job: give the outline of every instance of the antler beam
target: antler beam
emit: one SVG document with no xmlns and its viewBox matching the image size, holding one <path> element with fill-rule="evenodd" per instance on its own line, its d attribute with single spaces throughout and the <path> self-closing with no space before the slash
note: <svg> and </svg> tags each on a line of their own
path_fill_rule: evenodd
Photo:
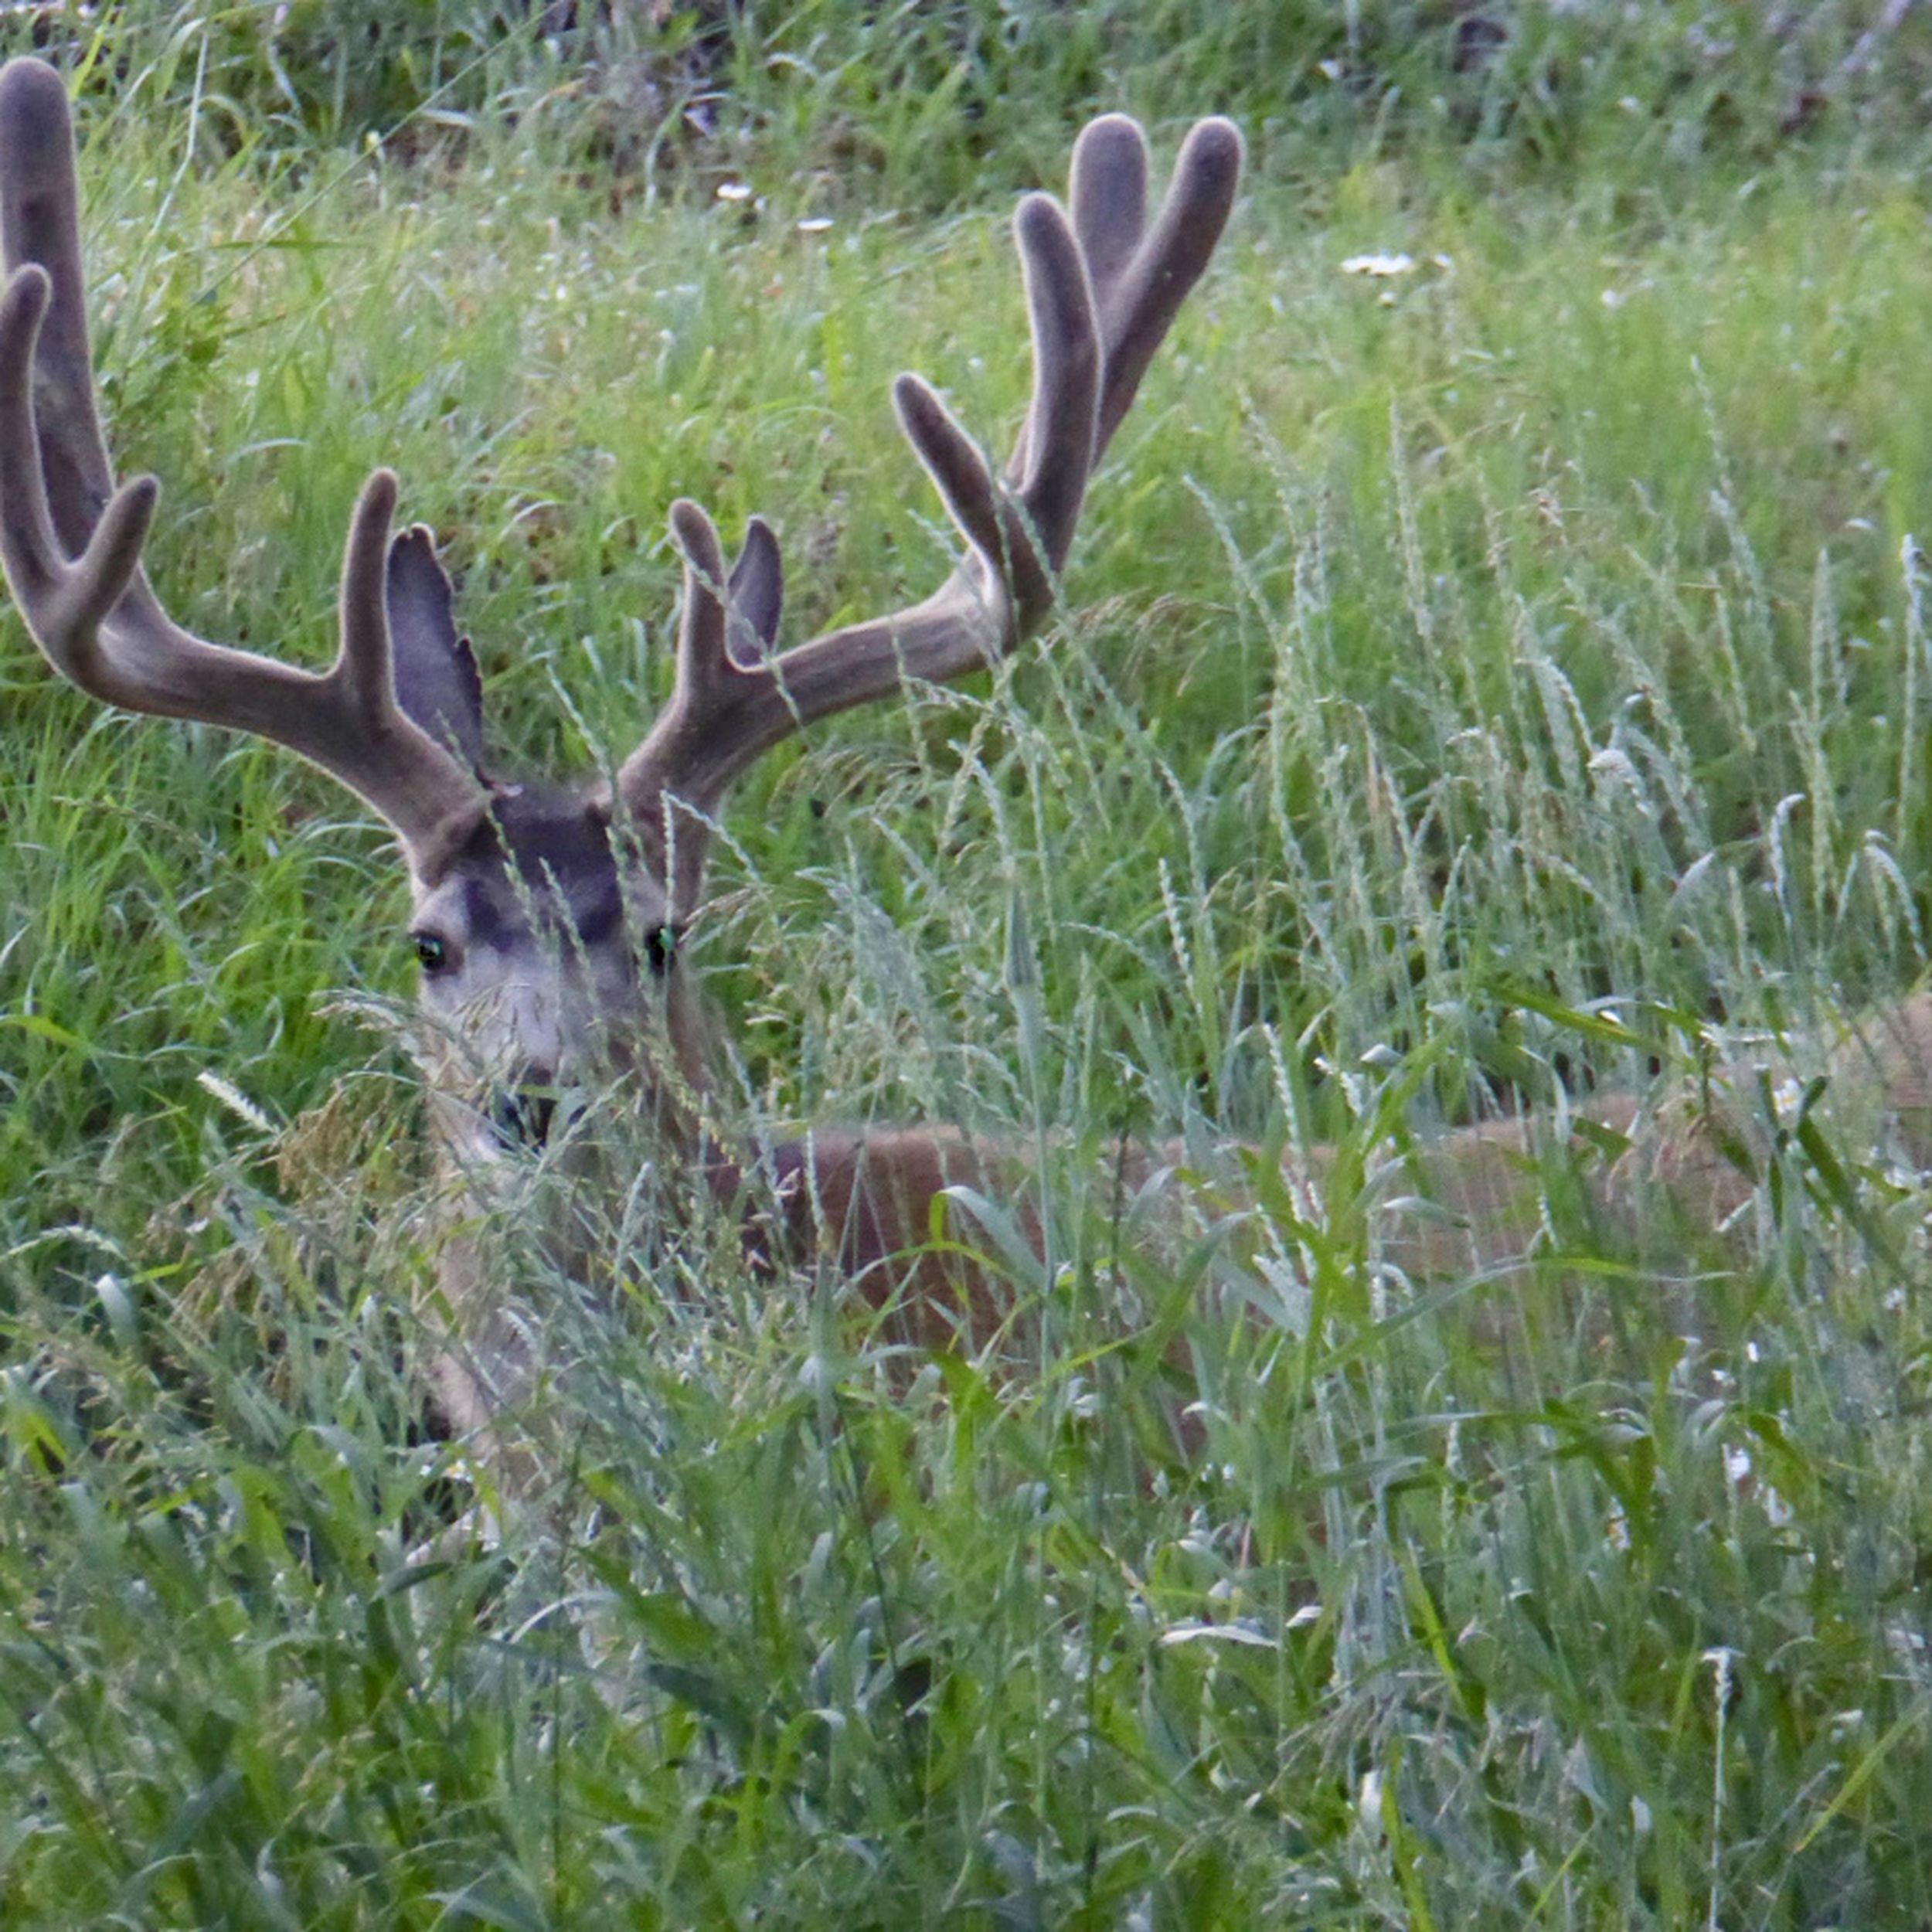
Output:
<svg viewBox="0 0 1932 1932">
<path fill-rule="evenodd" d="M 50 67 L 23 58 L 0 70 L 0 244 L 9 278 L 0 300 L 0 564 L 35 639 L 53 668 L 89 695 L 128 709 L 222 725 L 271 739 L 311 760 L 359 795 L 393 825 L 413 861 L 457 815 L 479 811 L 488 794 L 478 777 L 403 714 L 395 701 L 383 571 L 397 485 L 386 469 L 369 478 L 352 517 L 342 580 L 340 650 L 331 670 L 317 674 L 201 640 L 172 622 L 154 594 L 141 567 L 141 552 L 159 494 L 154 479 L 141 476 L 115 490 L 94 400 L 83 291 L 73 145 L 65 86 Z"/>
<path fill-rule="evenodd" d="M 1014 223 L 1029 312 L 1035 377 L 1032 399 L 1016 449 L 1002 479 L 923 380 L 902 375 L 893 390 L 900 425 L 965 540 L 966 550 L 946 583 L 921 604 L 826 634 L 773 657 L 733 648 L 734 614 L 744 560 L 727 583 L 718 534 L 704 512 L 686 501 L 673 506 L 670 527 L 684 561 L 684 607 L 672 699 L 619 774 L 619 794 L 649 843 L 678 845 L 676 898 L 683 905 L 695 899 L 711 818 L 730 784 L 764 751 L 811 721 L 893 694 L 907 677 L 944 682 L 970 673 L 1018 646 L 1045 618 L 1073 539 L 1089 479 L 1182 302 L 1206 267 L 1230 212 L 1240 170 L 1243 145 L 1230 122 L 1209 118 L 1190 131 L 1157 219 L 1147 227 L 1147 145 L 1136 123 L 1116 114 L 1090 123 L 1074 148 L 1070 216 L 1047 195 L 1023 200 Z M 685 827 L 671 823 L 676 807 L 687 808 Z"/>
</svg>

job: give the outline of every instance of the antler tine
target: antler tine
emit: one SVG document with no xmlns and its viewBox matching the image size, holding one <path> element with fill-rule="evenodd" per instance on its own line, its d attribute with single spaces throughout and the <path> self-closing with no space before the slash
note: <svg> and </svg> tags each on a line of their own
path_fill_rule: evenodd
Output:
<svg viewBox="0 0 1932 1932">
<path fill-rule="evenodd" d="M 701 820 L 678 831 L 668 817 L 664 802 L 674 794 L 702 814 L 713 810 L 726 781 L 672 784 L 645 772 L 641 762 L 648 750 L 659 772 L 704 770 L 708 749 L 736 739 L 743 730 L 745 709 L 767 701 L 773 685 L 768 657 L 777 633 L 783 600 L 782 559 L 774 533 L 761 517 L 748 520 L 744 548 L 727 576 L 721 540 L 711 516 L 696 502 L 679 498 L 671 506 L 670 530 L 682 564 L 682 611 L 675 653 L 672 696 L 654 725 L 646 745 L 633 753 L 619 773 L 618 791 L 636 820 L 640 835 L 661 866 L 675 845 L 679 882 L 673 898 L 685 906 L 696 901 L 707 838 Z"/>
<path fill-rule="evenodd" d="M 40 264 L 49 282 L 51 298 L 42 326 L 36 369 L 38 409 L 47 444 L 41 454 L 53 526 L 69 554 L 80 553 L 113 491 L 111 469 L 94 405 L 78 219 L 78 193 L 66 90 L 58 75 L 39 61 L 19 59 L 0 70 L 0 128 L 5 131 L 4 165 L 0 167 L 0 243 L 9 272 L 28 261 Z"/>
<path fill-rule="evenodd" d="M 30 376 L 36 345 L 49 301 L 49 277 L 40 267 L 29 264 L 16 270 L 0 298 L 0 552 L 23 611 L 32 605 L 46 610 L 50 635 L 63 645 L 77 629 L 83 640 L 101 614 L 120 598 L 131 579 L 157 494 L 151 479 L 140 479 L 108 500 L 99 521 L 83 534 L 83 552 L 77 567 L 64 566 L 51 516 L 49 492 L 39 457 Z M 57 668 L 78 683 L 90 666 L 49 650 Z"/>
<path fill-rule="evenodd" d="M 947 581 L 923 604 L 750 661 L 726 641 L 753 545 L 727 585 L 715 529 L 692 504 L 674 509 L 672 533 L 685 560 L 685 607 L 672 699 L 618 774 L 620 796 L 653 843 L 668 837 L 665 815 L 674 800 L 702 819 L 714 812 L 729 783 L 767 748 L 810 721 L 896 692 L 907 677 L 944 682 L 990 662 L 1031 633 L 1049 611 L 1094 461 L 1128 406 L 1160 339 L 1212 253 L 1231 207 L 1242 155 L 1239 134 L 1225 121 L 1202 122 L 1185 143 L 1153 230 L 1145 231 L 1146 149 L 1138 126 L 1110 116 L 1090 127 L 1075 149 L 1072 221 L 1049 196 L 1026 196 L 1014 219 L 1029 316 L 1034 369 L 1033 397 L 1004 482 L 928 385 L 912 375 L 898 378 L 893 393 L 902 427 L 965 541 L 966 550 Z M 683 904 L 696 896 L 705 845 L 701 829 L 681 842 L 673 894 Z"/>
<path fill-rule="evenodd" d="M 1028 565 L 1038 570 L 1032 540 L 1008 546 L 1022 634 L 1051 606 L 1052 585 L 1069 552 L 1097 449 L 1097 430 L 1102 365 L 1097 313 L 1092 286 L 1075 233 L 1058 203 L 1046 195 L 1032 195 L 1022 202 L 1015 219 L 1029 312 L 1035 372 L 1033 397 L 1012 467 L 1030 538 L 1036 538 L 1044 555 L 1046 573 L 1037 583 L 1024 581 Z"/>
<path fill-rule="evenodd" d="M 681 498 L 671 507 L 670 520 L 672 534 L 683 558 L 684 593 L 675 675 L 675 689 L 698 707 L 706 708 L 728 690 L 733 667 L 727 634 L 727 590 L 722 544 L 713 522 L 699 505 Z"/>
<path fill-rule="evenodd" d="M 1138 124 L 1125 116 L 1108 114 L 1089 124 L 1075 144 L 1070 194 L 1075 228 L 1094 288 L 1105 361 L 1095 462 L 1132 403 L 1142 376 L 1185 298 L 1206 268 L 1231 212 L 1244 158 L 1242 137 L 1232 122 L 1216 116 L 1197 122 L 1183 142 L 1165 197 L 1151 230 L 1145 230 L 1148 158 L 1145 138 Z"/>
<path fill-rule="evenodd" d="M 379 469 L 365 484 L 352 520 L 342 576 L 340 649 L 332 668 L 319 675 L 205 641 L 172 623 L 148 585 L 139 560 L 159 492 L 152 478 L 139 477 L 115 491 L 95 406 L 84 318 L 72 135 L 64 85 L 49 67 L 21 59 L 0 70 L 0 237 L 11 277 L 0 300 L 0 563 L 32 636 L 53 668 L 92 696 L 133 710 L 217 724 L 274 740 L 325 768 L 389 821 L 416 862 L 451 818 L 480 809 L 487 795 L 481 781 L 401 713 L 395 699 L 384 587 L 387 539 L 397 490 L 393 474 Z"/>
<path fill-rule="evenodd" d="M 1051 196 L 1034 194 L 1022 200 L 1013 224 L 1028 306 L 1035 380 L 1029 412 L 1007 474 L 1011 492 L 997 485 L 985 455 L 923 378 L 904 374 L 894 383 L 894 399 L 901 426 L 969 547 L 959 570 L 981 611 L 995 611 L 1006 604 L 1005 634 L 981 644 L 952 671 L 932 668 L 921 674 L 937 679 L 960 675 L 1029 633 L 1052 604 L 1055 575 L 1063 561 L 1084 496 L 1094 451 L 1100 363 L 1097 321 L 1086 270 L 1067 217 Z"/>
<path fill-rule="evenodd" d="M 671 532 L 684 560 L 682 611 L 677 655 L 676 685 L 700 702 L 712 694 L 730 692 L 732 675 L 761 663 L 774 641 L 783 606 L 782 559 L 775 536 L 763 519 L 753 516 L 748 522 L 744 548 L 726 577 L 721 542 L 709 515 L 696 502 L 679 498 L 670 511 Z"/>
</svg>

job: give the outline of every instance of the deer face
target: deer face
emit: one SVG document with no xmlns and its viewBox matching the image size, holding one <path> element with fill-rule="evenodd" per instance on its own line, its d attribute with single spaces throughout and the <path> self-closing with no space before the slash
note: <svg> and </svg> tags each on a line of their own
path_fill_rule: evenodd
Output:
<svg viewBox="0 0 1932 1932">
<path fill-rule="evenodd" d="M 434 1090 L 457 1102 L 448 1111 L 472 1152 L 544 1141 L 560 1099 L 614 1073 L 639 1074 L 654 1111 L 662 1112 L 677 1086 L 698 1081 L 692 995 L 677 961 L 676 933 L 664 886 L 641 860 L 621 854 L 602 801 L 548 788 L 500 787 L 429 876 L 417 878 L 410 934 L 420 968 L 426 1066 Z"/>
<path fill-rule="evenodd" d="M 674 993 L 675 934 L 668 893 L 640 848 L 616 836 L 610 804 L 598 793 L 495 781 L 487 772 L 481 687 L 470 645 L 454 628 L 451 587 L 424 528 L 401 534 L 389 548 L 383 590 L 393 695 L 404 718 L 468 770 L 474 785 L 461 804 L 427 835 L 407 841 L 414 899 L 410 932 L 421 975 L 424 1067 L 449 1133 L 474 1155 L 545 1141 L 560 1097 L 614 1073 L 638 1072 L 653 1099 L 675 1083 L 657 1077 L 666 1039 L 689 1035 L 682 985 Z M 671 1049 L 679 1077 L 696 1078 L 695 1053 Z"/>
</svg>

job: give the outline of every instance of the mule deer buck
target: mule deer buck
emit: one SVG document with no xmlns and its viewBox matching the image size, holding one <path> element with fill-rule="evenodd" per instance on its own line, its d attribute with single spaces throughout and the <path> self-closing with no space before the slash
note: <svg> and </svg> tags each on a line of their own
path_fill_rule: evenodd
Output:
<svg viewBox="0 0 1932 1932">
<path fill-rule="evenodd" d="M 488 771 L 478 674 L 427 529 L 390 536 L 396 482 L 378 469 L 353 509 L 342 577 L 338 657 L 319 675 L 201 640 L 168 617 L 140 561 L 158 491 L 145 477 L 116 487 L 97 417 L 86 327 L 73 145 L 64 87 L 50 68 L 23 59 L 0 72 L 0 235 L 9 276 L 0 305 L 0 556 L 15 599 L 49 662 L 87 694 L 128 709 L 216 723 L 272 740 L 318 764 L 379 814 L 396 835 L 410 874 L 434 1136 L 461 1200 L 515 1142 L 541 1143 L 560 1089 L 622 1083 L 749 1247 L 773 1264 L 826 1257 L 910 1339 L 940 1345 L 1004 1315 L 981 1275 L 932 1253 L 927 1238 L 937 1197 L 961 1183 L 998 1192 L 1025 1165 L 1016 1152 L 936 1131 L 823 1131 L 757 1151 L 719 1145 L 703 1124 L 706 1065 L 698 998 L 679 959 L 678 937 L 701 903 L 709 841 L 731 784 L 764 751 L 818 719 L 898 693 L 906 681 L 957 680 L 1014 650 L 1049 616 L 1090 479 L 1169 325 L 1211 257 L 1235 197 L 1243 149 L 1229 123 L 1205 120 L 1187 137 L 1158 214 L 1147 220 L 1147 148 L 1138 128 L 1117 115 L 1091 123 L 1074 146 L 1069 211 L 1041 194 L 1022 201 L 1015 223 L 1033 339 L 1034 392 L 1013 458 L 998 474 L 925 383 L 902 376 L 893 390 L 901 425 L 965 541 L 952 575 L 923 603 L 778 650 L 782 570 L 772 530 L 754 518 L 730 568 L 706 514 L 681 501 L 669 519 L 684 572 L 672 696 L 611 787 L 516 786 Z M 1412 1274 L 1464 1273 L 1523 1253 L 1541 1214 L 1532 1151 L 1549 1126 L 1505 1119 L 1450 1133 L 1389 1166 L 1397 1192 L 1383 1250 Z M 1743 1081 L 1717 1079 L 1713 1101 L 1655 1107 L 1631 1095 L 1600 1097 L 1590 1112 L 1628 1148 L 1587 1175 L 1596 1204 L 1614 1212 L 1644 1192 L 1667 1193 L 1686 1219 L 1715 1227 L 1750 1196 L 1760 1131 Z M 453 1428 L 486 1440 L 529 1390 L 540 1349 L 469 1238 L 454 1231 L 441 1243 L 438 1395 Z M 1920 1164 L 1932 1084 L 1932 1004 L 1919 998 L 1877 1017 L 1832 1063 L 1834 1082 L 1903 1124 Z M 1304 1165 L 1319 1188 L 1329 1157 L 1315 1148 Z"/>
<path fill-rule="evenodd" d="M 770 527 L 754 518 L 730 568 L 710 518 L 689 501 L 670 512 L 684 586 L 672 696 L 611 787 L 511 784 L 488 770 L 479 675 L 427 529 L 390 535 L 397 482 L 379 468 L 353 508 L 341 579 L 339 655 L 322 674 L 202 640 L 173 622 L 150 586 L 141 557 L 158 493 L 149 477 L 115 485 L 94 400 L 86 320 L 73 147 L 65 86 L 51 68 L 23 58 L 0 72 L 0 236 L 9 277 L 0 302 L 0 556 L 15 601 L 48 662 L 86 693 L 127 709 L 220 725 L 272 740 L 318 764 L 383 817 L 400 842 L 411 883 L 436 1135 L 452 1168 L 473 1175 L 516 1140 L 542 1141 L 559 1087 L 624 1077 L 770 1259 L 829 1252 L 872 1301 L 896 1301 L 912 1334 L 944 1339 L 978 1286 L 921 1252 L 938 1192 L 985 1172 L 988 1155 L 944 1133 L 824 1133 L 767 1150 L 759 1163 L 773 1211 L 753 1214 L 749 1162 L 707 1141 L 692 1103 L 706 1079 L 696 997 L 679 963 L 677 938 L 701 901 L 709 837 L 730 785 L 764 751 L 818 719 L 900 692 L 907 681 L 950 682 L 985 668 L 1036 631 L 1050 614 L 1091 475 L 1182 301 L 1208 264 L 1233 205 L 1243 158 L 1240 137 L 1226 121 L 1203 120 L 1185 140 L 1164 202 L 1148 221 L 1147 144 L 1132 121 L 1113 114 L 1090 123 L 1074 145 L 1068 209 L 1041 193 L 1022 199 L 1014 223 L 1032 337 L 1033 394 L 1012 461 L 998 474 L 928 385 L 908 374 L 893 389 L 900 423 L 964 542 L 955 569 L 924 602 L 779 649 L 781 560 Z M 450 1240 L 439 1284 L 452 1332 L 436 1372 L 449 1422 L 480 1433 L 528 1387 L 532 1348 L 469 1242 Z"/>
</svg>

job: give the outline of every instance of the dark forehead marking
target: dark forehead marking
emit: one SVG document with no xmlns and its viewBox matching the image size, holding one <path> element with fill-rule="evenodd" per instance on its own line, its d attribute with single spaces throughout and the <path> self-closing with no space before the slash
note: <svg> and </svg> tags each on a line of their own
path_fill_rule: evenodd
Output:
<svg viewBox="0 0 1932 1932">
<path fill-rule="evenodd" d="M 623 917 L 623 892 L 604 815 L 571 794 L 532 788 L 500 793 L 490 817 L 478 826 L 450 869 L 463 876 L 465 915 L 473 942 L 500 945 L 529 931 L 533 910 L 541 925 L 553 927 L 566 912 L 579 940 L 586 946 L 598 945 L 617 930 Z"/>
<path fill-rule="evenodd" d="M 501 951 L 508 941 L 527 928 L 527 921 L 501 875 L 492 879 L 470 873 L 461 879 L 464 927 L 472 945 Z"/>
</svg>

